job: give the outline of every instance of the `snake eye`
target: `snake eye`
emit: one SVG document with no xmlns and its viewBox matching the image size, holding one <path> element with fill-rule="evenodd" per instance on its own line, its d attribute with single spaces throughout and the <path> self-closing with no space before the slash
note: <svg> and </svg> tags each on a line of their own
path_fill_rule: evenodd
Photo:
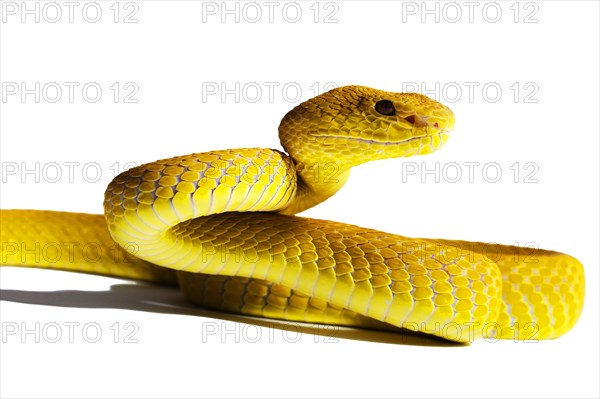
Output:
<svg viewBox="0 0 600 399">
<path fill-rule="evenodd" d="M 387 100 L 379 100 L 375 105 L 375 110 L 379 113 L 383 115 L 389 115 L 387 116 L 395 115 L 395 110 L 396 112 L 394 105 L 391 101 Z"/>
</svg>

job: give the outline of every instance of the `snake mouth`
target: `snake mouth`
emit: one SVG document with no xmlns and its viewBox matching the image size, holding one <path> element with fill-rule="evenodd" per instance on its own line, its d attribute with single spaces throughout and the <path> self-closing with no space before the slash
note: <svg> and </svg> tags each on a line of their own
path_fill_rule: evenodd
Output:
<svg viewBox="0 0 600 399">
<path fill-rule="evenodd" d="M 414 136 L 403 140 L 395 141 L 384 141 L 373 139 L 366 139 L 355 137 L 350 136 L 334 135 L 317 135 L 314 137 L 325 139 L 337 139 L 351 141 L 369 145 L 396 146 L 413 142 L 428 138 L 429 137 L 435 137 L 439 138 L 444 143 L 448 137 L 449 133 L 451 129 L 445 129 L 439 131 L 432 134 L 426 134 L 419 136 Z"/>
</svg>

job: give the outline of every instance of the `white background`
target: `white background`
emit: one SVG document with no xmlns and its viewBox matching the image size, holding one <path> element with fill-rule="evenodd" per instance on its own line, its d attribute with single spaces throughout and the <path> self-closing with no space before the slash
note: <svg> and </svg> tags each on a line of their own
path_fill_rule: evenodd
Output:
<svg viewBox="0 0 600 399">
<path fill-rule="evenodd" d="M 41 1 L 39 24 L 31 14 L 21 21 L 21 2 L 3 5 L 1 36 L 1 77 L 4 95 L 1 105 L 2 207 L 61 210 L 100 213 L 104 188 L 114 175 L 115 167 L 194 152 L 249 146 L 278 148 L 277 125 L 287 110 L 333 84 L 361 84 L 392 91 L 404 91 L 411 85 L 449 105 L 456 112 L 456 128 L 445 148 L 427 157 L 381 161 L 356 168 L 345 188 L 326 203 L 306 212 L 306 216 L 337 220 L 409 236 L 454 238 L 521 245 L 529 243 L 571 254 L 584 263 L 586 274 L 586 305 L 580 321 L 572 331 L 558 340 L 534 343 L 477 341 L 466 347 L 419 345 L 384 334 L 359 335 L 336 330 L 334 338 L 240 322 L 231 317 L 187 308 L 176 291 L 134 285 L 122 280 L 52 271 L 2 268 L 2 330 L 18 327 L 17 335 L 3 334 L 0 379 L 2 397 L 386 396 L 411 397 L 598 397 L 599 352 L 598 265 L 598 135 L 599 6 L 597 2 L 478 3 L 471 16 L 465 3 L 426 3 L 439 14 L 422 15 L 423 3 L 343 1 L 319 4 L 316 24 L 313 1 L 298 3 L 303 15 L 293 24 L 294 9 L 279 2 L 270 23 L 267 5 L 257 2 L 263 17 L 254 24 L 256 8 L 239 3 L 239 23 L 232 14 L 221 23 L 222 3 L 139 1 L 120 5 L 116 24 L 113 2 L 98 2 L 103 14 L 96 24 L 84 20 L 81 2 L 69 22 L 68 8 L 59 2 L 63 18 L 54 24 L 56 9 Z M 37 104 L 33 95 L 6 94 L 23 82 L 31 89 L 53 82 L 63 86 L 62 98 L 53 104 L 52 83 Z M 443 167 L 451 163 L 479 162 L 471 183 L 464 165 L 462 178 L 454 184 L 443 178 Z M 238 81 L 240 98 L 206 94 L 205 87 L 224 83 L 232 89 Z M 102 87 L 102 95 L 95 104 L 83 98 L 81 88 L 90 81 Z M 503 174 L 495 184 L 493 169 L 483 176 L 482 165 L 496 162 Z M 536 164 L 535 182 L 525 183 L 528 162 Z M 34 329 L 37 322 L 42 330 L 37 343 L 35 334 L 21 335 L 23 328 Z M 421 175 L 423 168 L 433 169 L 438 162 L 441 176 Z M 71 104 L 65 82 L 78 82 Z M 133 86 L 139 88 L 132 104 L 124 101 Z M 123 18 L 133 12 L 137 23 L 124 23 Z M 76 162 L 72 180 L 65 162 Z M 94 6 L 87 6 L 87 19 L 94 19 Z M 68 323 L 77 323 L 70 343 Z M 276 86 L 271 99 L 265 81 Z M 125 343 L 128 331 L 138 343 Z M 51 344 L 58 327 L 62 339 Z M 121 87 L 115 103 L 113 84 Z M 515 182 L 514 163 L 522 170 Z M 407 175 L 407 169 L 420 168 L 416 175 Z M 94 344 L 95 328 L 103 334 Z M 58 180 L 54 162 L 62 166 Z M 259 99 L 253 88 L 264 88 Z"/>
</svg>

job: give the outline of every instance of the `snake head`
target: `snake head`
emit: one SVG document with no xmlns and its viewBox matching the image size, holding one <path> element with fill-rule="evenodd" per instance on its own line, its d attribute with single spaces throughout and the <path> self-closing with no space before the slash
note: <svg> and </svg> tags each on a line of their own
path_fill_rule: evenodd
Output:
<svg viewBox="0 0 600 399">
<path fill-rule="evenodd" d="M 394 93 L 361 86 L 344 86 L 332 90 L 298 105 L 283 118 L 279 128 L 280 141 L 287 152 L 298 162 L 310 164 L 326 161 L 333 161 L 350 167 L 372 160 L 400 157 L 431 153 L 441 147 L 447 139 L 454 125 L 454 115 L 450 109 L 438 102 L 418 93 Z"/>
</svg>

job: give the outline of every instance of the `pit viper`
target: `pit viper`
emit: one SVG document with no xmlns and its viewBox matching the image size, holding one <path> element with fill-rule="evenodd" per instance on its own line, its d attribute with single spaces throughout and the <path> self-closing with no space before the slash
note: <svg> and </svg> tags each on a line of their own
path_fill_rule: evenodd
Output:
<svg viewBox="0 0 600 399">
<path fill-rule="evenodd" d="M 501 339 L 547 339 L 559 337 L 572 328 L 581 314 L 584 298 L 584 274 L 581 262 L 568 255 L 551 251 L 495 244 L 437 239 L 416 239 L 337 222 L 293 216 L 326 200 L 344 186 L 351 168 L 367 161 L 432 153 L 446 142 L 456 120 L 451 110 L 439 102 L 417 93 L 394 93 L 361 86 L 342 86 L 301 103 L 285 115 L 279 126 L 279 139 L 285 152 L 273 149 L 245 148 L 207 152 L 169 158 L 127 169 L 109 184 L 104 197 L 104 215 L 28 210 L 1 210 L 1 264 L 67 270 L 154 282 L 178 284 L 187 298 L 200 306 L 248 315 L 287 320 L 372 328 L 402 328 L 461 342 L 486 337 Z M 403 210 L 388 213 L 390 218 L 401 219 Z M 85 248 L 102 252 L 103 256 L 86 255 Z M 370 212 L 357 206 L 357 212 Z"/>
</svg>

